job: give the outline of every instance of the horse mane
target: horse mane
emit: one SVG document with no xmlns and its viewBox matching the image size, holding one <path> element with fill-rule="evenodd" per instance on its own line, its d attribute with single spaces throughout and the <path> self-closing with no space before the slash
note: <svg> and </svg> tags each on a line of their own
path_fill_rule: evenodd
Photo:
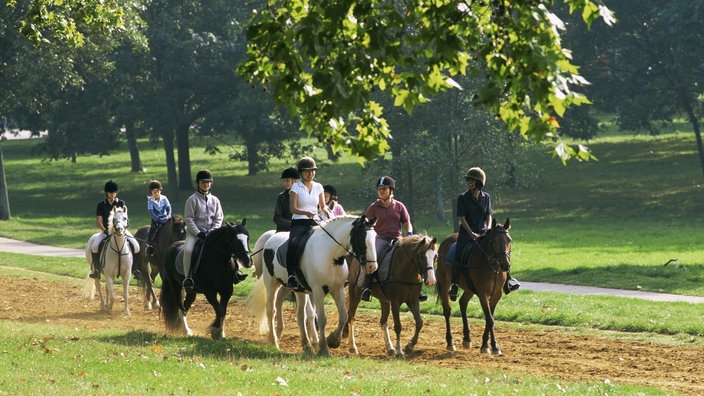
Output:
<svg viewBox="0 0 704 396">
<path fill-rule="evenodd" d="M 184 219 L 182 215 L 178 214 L 176 214 L 172 216 L 172 221 L 177 224 L 179 224 L 184 223 Z"/>
</svg>

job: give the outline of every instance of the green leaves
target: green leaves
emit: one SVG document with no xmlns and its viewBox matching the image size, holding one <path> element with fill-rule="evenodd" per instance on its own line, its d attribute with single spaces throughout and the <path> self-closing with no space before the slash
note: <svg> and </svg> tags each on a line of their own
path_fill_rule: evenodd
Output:
<svg viewBox="0 0 704 396">
<path fill-rule="evenodd" d="M 552 0 L 519 3 L 494 0 L 480 3 L 439 0 L 429 1 L 410 0 L 400 3 L 377 0 L 338 1 L 269 0 L 264 8 L 256 10 L 246 33 L 250 42 L 247 59 L 239 66 L 239 72 L 252 82 L 270 86 L 275 101 L 299 117 L 308 133 L 366 159 L 382 155 L 389 147 L 386 139 L 389 133 L 380 108 L 373 106 L 372 93 L 381 92 L 392 97 L 395 106 L 403 107 L 408 113 L 431 97 L 447 90 L 460 88 L 451 77 L 460 74 L 483 78 L 485 82 L 477 91 L 476 101 L 501 118 L 510 130 L 517 130 L 526 137 L 541 140 L 550 132 L 555 137 L 559 123 L 552 121 L 555 115 L 562 116 L 568 106 L 588 102 L 570 87 L 587 82 L 578 76 L 577 67 L 571 64 L 569 51 L 562 48 L 560 34 L 565 25 L 550 11 Z M 612 15 L 599 3 L 588 0 L 566 0 L 572 10 L 580 10 L 586 24 L 600 17 L 609 23 Z M 582 151 L 561 149 L 560 158 L 577 155 Z"/>
</svg>

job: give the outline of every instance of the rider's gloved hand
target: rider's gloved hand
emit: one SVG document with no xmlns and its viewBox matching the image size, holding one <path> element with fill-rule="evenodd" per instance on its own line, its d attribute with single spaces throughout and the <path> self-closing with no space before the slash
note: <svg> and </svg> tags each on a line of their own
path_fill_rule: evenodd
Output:
<svg viewBox="0 0 704 396">
<path fill-rule="evenodd" d="M 106 228 L 103 232 L 103 233 L 105 236 L 109 236 L 109 230 L 107 229 Z"/>
<path fill-rule="evenodd" d="M 202 240 L 206 239 L 207 233 L 206 231 L 202 231 L 198 233 L 197 237 Z"/>
</svg>

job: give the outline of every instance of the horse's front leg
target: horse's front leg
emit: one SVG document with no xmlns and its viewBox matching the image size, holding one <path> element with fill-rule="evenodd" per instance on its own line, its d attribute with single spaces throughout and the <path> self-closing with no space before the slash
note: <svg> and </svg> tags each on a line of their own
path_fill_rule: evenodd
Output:
<svg viewBox="0 0 704 396">
<path fill-rule="evenodd" d="M 470 330 L 469 323 L 467 315 L 467 311 L 468 303 L 473 294 L 466 290 L 462 295 L 460 299 L 459 303 L 463 325 L 463 340 L 462 344 L 463 348 L 467 349 L 471 348 L 471 343 Z"/>
<path fill-rule="evenodd" d="M 304 355 L 314 355 L 314 350 L 312 345 L 307 331 L 306 318 L 306 306 L 308 303 L 308 295 L 304 293 L 295 293 L 296 297 L 297 305 L 297 323 L 298 323 L 301 340 L 301 344 Z"/>
<path fill-rule="evenodd" d="M 94 287 L 97 291 L 100 298 L 100 307 L 101 311 L 107 310 L 106 309 L 106 303 L 102 290 L 102 286 L 98 277 L 97 279 L 93 279 L 94 283 Z"/>
<path fill-rule="evenodd" d="M 275 308 L 276 316 L 276 332 L 277 338 L 281 338 L 282 333 L 285 327 L 282 308 L 283 303 L 289 295 L 290 291 L 284 287 L 279 287 L 276 296 L 276 310 Z"/>
<path fill-rule="evenodd" d="M 396 337 L 396 344 L 395 348 L 396 352 L 395 356 L 398 358 L 405 358 L 405 354 L 401 347 L 401 340 L 402 324 L 400 318 L 400 302 L 392 301 L 391 304 L 391 310 L 394 322 L 394 330 Z"/>
<path fill-rule="evenodd" d="M 420 312 L 420 308 L 419 301 L 413 301 L 407 304 L 414 318 L 415 324 L 415 332 L 412 338 L 409 342 L 403 350 L 408 354 L 412 353 L 415 349 L 419 336 L 421 330 L 423 326 L 423 321 Z"/>
<path fill-rule="evenodd" d="M 312 300 L 309 295 L 306 301 L 306 316 L 305 314 L 306 321 L 306 325 L 307 333 L 312 345 L 316 345 L 319 344 L 319 338 L 317 326 L 317 321 L 315 308 L 313 304 Z"/>
<path fill-rule="evenodd" d="M 330 291 L 337 307 L 339 320 L 336 329 L 327 337 L 327 345 L 331 348 L 336 348 L 340 347 L 342 331 L 348 319 L 348 314 L 345 302 L 345 295 L 344 286 Z"/>
<path fill-rule="evenodd" d="M 218 300 L 216 292 L 209 292 L 205 294 L 207 300 L 213 308 L 215 312 L 215 318 L 209 327 L 210 334 L 212 339 L 216 340 L 225 339 L 224 324 L 224 320 L 226 316 L 227 304 L 230 298 L 226 290 L 221 296 L 219 302 Z"/>
<path fill-rule="evenodd" d="M 325 294 L 318 288 L 313 289 L 313 299 L 316 310 L 316 314 L 318 323 L 319 345 L 318 356 L 327 357 L 331 356 L 328 346 L 327 340 L 325 336 L 325 331 L 327 323 L 327 319 L 326 314 L 324 308 L 324 300 Z"/>
<path fill-rule="evenodd" d="M 380 301 L 381 312 L 380 323 L 387 353 L 390 357 L 396 355 L 396 351 L 392 343 L 388 327 L 388 320 L 389 314 L 391 310 L 391 306 L 389 302 Z"/>
<path fill-rule="evenodd" d="M 126 315 L 131 316 L 131 314 L 129 308 L 129 285 L 131 278 L 131 271 L 128 271 L 126 275 L 123 278 L 123 295 L 125 303 L 124 311 Z"/>
<path fill-rule="evenodd" d="M 114 290 L 114 279 L 111 277 L 106 276 L 106 297 L 107 303 L 106 310 L 111 313 L 115 299 Z"/>
<path fill-rule="evenodd" d="M 488 345 L 489 337 L 491 340 L 491 354 L 498 356 L 503 355 L 497 343 L 495 338 L 494 325 L 494 318 L 492 313 L 493 309 L 489 305 L 489 301 L 486 299 L 482 299 L 481 304 L 483 312 L 485 316 L 485 327 L 484 332 L 482 338 L 482 345 L 480 351 L 482 353 L 489 353 L 489 349 Z"/>
</svg>

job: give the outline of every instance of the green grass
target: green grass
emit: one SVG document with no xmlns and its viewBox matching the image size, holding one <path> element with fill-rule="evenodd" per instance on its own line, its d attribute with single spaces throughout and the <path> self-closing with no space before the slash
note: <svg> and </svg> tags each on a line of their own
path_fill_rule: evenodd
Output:
<svg viewBox="0 0 704 396">
<path fill-rule="evenodd" d="M 91 331 L 6 322 L 1 322 L 0 352 L 3 356 L 3 369 L 0 373 L 0 393 L 29 395 L 50 392 L 54 394 L 224 394 L 281 395 L 386 394 L 393 395 L 426 394 L 451 395 L 472 393 L 479 395 L 502 394 L 554 394 L 558 393 L 592 395 L 667 394 L 662 391 L 648 387 L 609 384 L 599 381 L 588 383 L 563 381 L 548 377 L 543 378 L 470 368 L 451 370 L 399 361 L 354 358 L 344 359 L 307 359 L 297 355 L 281 354 L 271 347 L 240 340 L 230 340 L 219 342 L 197 337 L 185 338 L 135 331 L 127 332 Z"/>
</svg>

